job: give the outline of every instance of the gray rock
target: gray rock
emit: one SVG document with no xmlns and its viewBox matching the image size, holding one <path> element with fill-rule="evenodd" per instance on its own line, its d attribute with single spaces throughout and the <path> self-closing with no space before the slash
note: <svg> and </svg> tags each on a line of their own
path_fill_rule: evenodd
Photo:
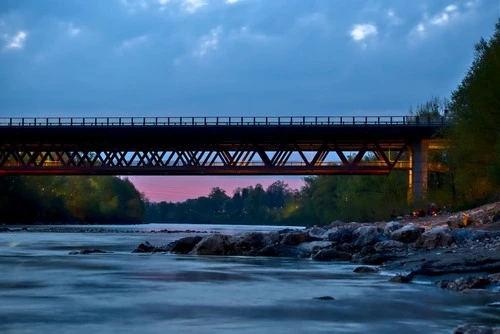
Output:
<svg viewBox="0 0 500 334">
<path fill-rule="evenodd" d="M 473 324 L 466 324 L 458 327 L 454 330 L 453 334 L 493 334 L 493 330 L 491 327 L 481 326 Z"/>
<path fill-rule="evenodd" d="M 294 232 L 289 232 L 285 234 L 281 242 L 283 245 L 290 246 L 296 246 L 302 243 L 312 241 L 321 240 L 323 239 L 319 238 L 312 237 L 306 232 L 292 231 Z"/>
<path fill-rule="evenodd" d="M 334 249 L 323 249 L 316 254 L 312 256 L 312 259 L 318 261 L 351 261 L 352 257 L 350 253 L 340 252 Z"/>
<path fill-rule="evenodd" d="M 407 247 L 405 243 L 399 241 L 393 240 L 386 240 L 377 243 L 374 245 L 374 249 L 378 252 L 389 252 L 402 250 L 406 248 Z"/>
<path fill-rule="evenodd" d="M 166 245 L 157 247 L 152 245 L 147 241 L 145 243 L 141 243 L 137 248 L 132 251 L 132 253 L 144 253 L 163 252 L 169 252 L 171 249 L 171 245 Z"/>
<path fill-rule="evenodd" d="M 306 229 L 306 232 L 312 237 L 325 239 L 329 236 L 327 234 L 325 238 L 325 233 L 326 233 L 328 229 L 326 227 L 320 226 L 313 226 L 311 227 Z"/>
<path fill-rule="evenodd" d="M 465 276 L 467 277 L 462 277 L 452 281 L 446 280 L 442 280 L 435 283 L 438 287 L 445 288 L 451 290 L 457 291 L 461 291 L 473 289 L 483 289 L 489 286 L 491 282 L 489 278 L 478 276 L 480 277 Z"/>
<path fill-rule="evenodd" d="M 380 253 L 382 254 L 376 254 L 368 255 L 363 257 L 358 260 L 361 263 L 369 265 L 380 265 L 386 262 L 394 259 L 395 257 L 391 255 Z"/>
<path fill-rule="evenodd" d="M 325 300 L 334 300 L 336 299 L 330 296 L 322 296 L 320 297 L 315 297 L 312 299 Z"/>
<path fill-rule="evenodd" d="M 172 248 L 171 251 L 172 253 L 187 254 L 191 251 L 198 242 L 202 240 L 202 236 L 191 236 L 189 237 L 181 238 L 174 243 Z"/>
<path fill-rule="evenodd" d="M 98 249 L 82 249 L 84 250 L 77 251 L 73 251 L 69 252 L 69 255 L 84 254 L 104 253 L 114 253 L 110 251 L 105 251 Z"/>
<path fill-rule="evenodd" d="M 489 233 L 485 231 L 481 230 L 459 229 L 453 229 L 452 232 L 452 236 L 454 241 L 459 245 L 464 245 L 476 240 L 483 240 L 489 236 Z"/>
<path fill-rule="evenodd" d="M 452 230 L 448 228 L 435 228 L 423 233 L 418 239 L 415 244 L 415 248 L 424 249 L 433 249 L 439 247 L 446 247 L 452 245 L 453 239 Z"/>
<path fill-rule="evenodd" d="M 409 283 L 411 282 L 413 278 L 413 274 L 409 273 L 411 274 L 405 275 L 399 274 L 389 279 L 389 282 L 398 283 Z"/>
<path fill-rule="evenodd" d="M 189 254 L 194 255 L 225 255 L 231 247 L 232 243 L 233 244 L 230 236 L 219 234 L 214 234 L 209 236 L 203 237 L 201 241 L 199 241 Z"/>
<path fill-rule="evenodd" d="M 363 266 L 359 266 L 359 267 L 354 268 L 353 272 L 358 273 L 375 273 L 379 272 L 379 269 L 374 267 Z"/>
<path fill-rule="evenodd" d="M 302 243 L 296 247 L 307 251 L 312 252 L 316 250 L 320 250 L 324 248 L 328 248 L 332 246 L 332 242 L 328 241 L 313 241 L 309 242 Z"/>
<path fill-rule="evenodd" d="M 353 247 L 360 249 L 366 246 L 372 246 L 383 239 L 383 231 L 375 226 L 362 226 L 353 231 L 352 237 L 353 239 Z"/>
<path fill-rule="evenodd" d="M 399 222 L 392 221 L 387 223 L 384 229 L 384 235 L 389 237 L 391 234 L 393 232 L 403 227 L 404 226 L 403 224 Z"/>
<path fill-rule="evenodd" d="M 413 225 L 406 225 L 401 228 L 391 233 L 390 238 L 391 236 L 391 239 L 405 243 L 412 243 L 414 242 L 424 233 L 425 229 L 420 227 L 417 227 Z"/>
<path fill-rule="evenodd" d="M 337 244 L 350 243 L 352 242 L 352 238 L 354 230 L 357 229 L 357 226 L 345 226 L 347 227 L 343 227 L 339 228 L 334 232 L 328 234 L 328 240 L 333 242 Z"/>
</svg>

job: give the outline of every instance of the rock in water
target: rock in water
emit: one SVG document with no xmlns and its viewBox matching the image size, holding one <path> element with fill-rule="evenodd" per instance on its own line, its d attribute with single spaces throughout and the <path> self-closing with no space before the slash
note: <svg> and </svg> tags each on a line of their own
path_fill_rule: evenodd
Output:
<svg viewBox="0 0 500 334">
<path fill-rule="evenodd" d="M 189 237 L 181 238 L 175 242 L 171 250 L 172 253 L 187 254 L 193 249 L 198 242 L 202 240 L 202 237 L 198 236 L 191 236 Z"/>
<path fill-rule="evenodd" d="M 466 324 L 458 327 L 454 330 L 453 334 L 493 334 L 493 329 L 489 327 L 475 325 L 473 324 Z"/>
<path fill-rule="evenodd" d="M 400 283 L 408 283 L 412 281 L 414 275 L 415 274 L 411 273 L 407 275 L 405 275 L 399 274 L 389 279 L 389 282 Z"/>
<path fill-rule="evenodd" d="M 201 241 L 199 241 L 189 254 L 196 255 L 225 255 L 231 247 L 231 237 L 226 235 L 219 234 L 215 234 L 203 238 Z"/>
<path fill-rule="evenodd" d="M 334 300 L 336 299 L 330 296 L 322 296 L 320 297 L 314 297 L 314 299 L 323 300 Z"/>
<path fill-rule="evenodd" d="M 375 273 L 379 272 L 379 269 L 374 267 L 362 266 L 354 268 L 353 272 L 358 273 Z"/>
<path fill-rule="evenodd" d="M 324 249 L 322 250 L 321 250 L 316 254 L 312 256 L 312 259 L 318 261 L 351 261 L 352 257 L 350 253 L 340 252 L 334 249 Z"/>
<path fill-rule="evenodd" d="M 80 251 L 72 251 L 69 253 L 70 255 L 83 254 L 103 253 L 113 253 L 109 251 L 105 251 L 98 249 L 84 249 Z"/>
</svg>

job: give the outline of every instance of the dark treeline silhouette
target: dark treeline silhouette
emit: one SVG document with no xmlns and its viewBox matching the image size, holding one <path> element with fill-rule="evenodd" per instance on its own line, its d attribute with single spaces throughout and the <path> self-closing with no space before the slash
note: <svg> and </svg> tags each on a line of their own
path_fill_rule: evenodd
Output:
<svg viewBox="0 0 500 334">
<path fill-rule="evenodd" d="M 0 180 L 0 223 L 12 224 L 47 223 L 133 223 L 142 222 L 145 208 L 145 204 L 142 196 L 128 179 L 122 179 L 110 176 L 2 176 Z"/>
</svg>

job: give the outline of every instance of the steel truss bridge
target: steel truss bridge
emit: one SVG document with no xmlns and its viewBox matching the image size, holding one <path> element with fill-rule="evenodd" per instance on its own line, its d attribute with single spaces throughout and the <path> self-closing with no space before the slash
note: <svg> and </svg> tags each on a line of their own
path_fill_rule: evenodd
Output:
<svg viewBox="0 0 500 334">
<path fill-rule="evenodd" d="M 424 190 L 427 177 L 422 175 L 428 168 L 440 170 L 443 166 L 427 165 L 427 149 L 442 149 L 442 142 L 434 138 L 437 132 L 450 123 L 444 118 L 424 118 L 412 116 L 342 116 L 294 117 L 138 117 L 50 118 L 0 118 L 0 175 L 60 174 L 130 175 L 250 175 L 262 174 L 291 175 L 351 174 L 386 174 L 395 169 L 409 170 L 411 188 L 416 183 Z"/>
</svg>

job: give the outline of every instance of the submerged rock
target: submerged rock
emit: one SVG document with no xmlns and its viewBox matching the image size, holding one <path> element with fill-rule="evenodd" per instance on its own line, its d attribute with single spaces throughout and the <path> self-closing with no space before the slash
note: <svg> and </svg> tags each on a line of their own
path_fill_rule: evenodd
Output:
<svg viewBox="0 0 500 334">
<path fill-rule="evenodd" d="M 399 274 L 389 279 L 389 282 L 400 283 L 408 283 L 412 281 L 414 275 L 415 274 L 411 273 L 407 275 L 405 275 Z"/>
<path fill-rule="evenodd" d="M 312 299 L 325 300 L 335 300 L 335 298 L 330 296 L 322 296 L 320 297 L 315 297 Z"/>
<path fill-rule="evenodd" d="M 69 252 L 69 255 L 85 254 L 102 253 L 114 253 L 110 251 L 105 251 L 98 249 L 82 249 L 84 250 L 77 251 L 73 251 Z"/>
<path fill-rule="evenodd" d="M 354 268 L 353 272 L 358 273 L 378 273 L 379 271 L 379 269 L 374 267 L 365 266 L 362 266 Z"/>
</svg>

